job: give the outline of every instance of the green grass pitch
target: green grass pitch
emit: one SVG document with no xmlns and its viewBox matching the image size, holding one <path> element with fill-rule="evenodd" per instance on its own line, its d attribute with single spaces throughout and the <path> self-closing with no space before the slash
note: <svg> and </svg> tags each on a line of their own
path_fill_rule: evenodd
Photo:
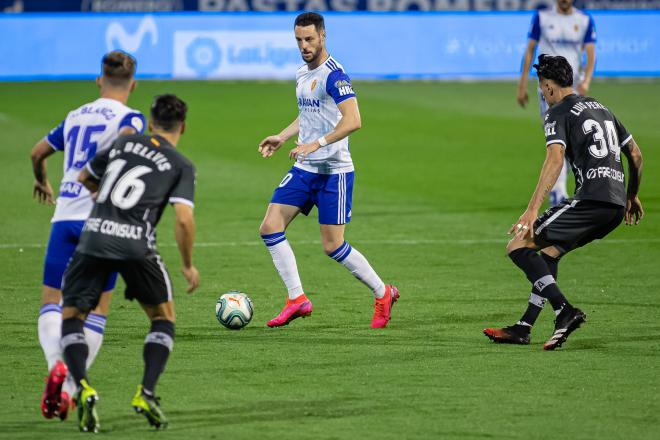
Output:
<svg viewBox="0 0 660 440">
<path fill-rule="evenodd" d="M 558 282 L 570 299 L 588 313 L 588 322 L 557 352 L 543 352 L 540 347 L 552 331 L 553 313 L 546 309 L 534 330 L 530 347 L 492 345 L 480 332 L 486 326 L 511 324 L 521 316 L 530 288 L 522 273 L 505 257 L 506 231 L 524 210 L 546 153 L 534 91 L 528 109 L 517 108 L 514 83 L 388 82 L 356 82 L 364 127 L 350 139 L 357 172 L 353 216 L 346 238 L 367 257 L 385 281 L 398 284 L 402 295 L 388 328 L 378 332 L 369 328 L 372 309 L 371 292 L 321 251 L 316 215 L 297 219 L 288 232 L 306 291 L 314 303 L 314 316 L 275 330 L 264 325 L 282 307 L 285 291 L 257 231 L 272 190 L 288 170 L 287 148 L 268 161 L 257 156 L 258 140 L 278 131 L 297 116 L 292 82 L 141 82 L 129 104 L 147 113 L 152 95 L 174 91 L 190 104 L 189 121 L 180 147 L 198 169 L 196 264 L 203 278 L 198 292 L 186 296 L 173 236 L 172 212 L 168 209 L 159 228 L 160 249 L 173 277 L 178 315 L 176 345 L 158 388 L 171 427 L 158 438 L 221 439 L 450 439 L 657 439 L 660 431 L 660 194 L 659 82 L 595 82 L 591 93 L 612 109 L 636 138 L 646 159 L 641 194 L 647 216 L 640 227 L 620 227 L 607 238 L 563 258 Z M 0 439 L 63 439 L 79 433 L 73 420 L 62 423 L 41 418 L 39 404 L 46 369 L 36 332 L 43 258 L 52 210 L 33 201 L 29 148 L 73 108 L 98 96 L 93 82 L 0 84 L 0 145 L 2 152 L 2 207 L 0 243 Z M 129 403 L 142 374 L 142 344 L 149 324 L 137 305 L 123 300 L 121 282 L 115 295 L 101 352 L 89 375 L 100 394 L 101 438 L 144 439 L 149 429 L 145 420 L 133 414 Z M 256 305 L 253 323 L 239 332 L 225 330 L 214 319 L 216 297 L 233 288 L 248 292 Z M 62 156 L 49 159 L 50 182 L 57 188 Z"/>
</svg>

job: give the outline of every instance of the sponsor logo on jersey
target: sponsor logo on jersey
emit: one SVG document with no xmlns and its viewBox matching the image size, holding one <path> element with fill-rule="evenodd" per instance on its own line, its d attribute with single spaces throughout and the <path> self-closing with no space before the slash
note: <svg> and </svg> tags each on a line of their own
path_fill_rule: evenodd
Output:
<svg viewBox="0 0 660 440">
<path fill-rule="evenodd" d="M 302 97 L 298 98 L 298 106 L 301 108 L 307 107 L 311 107 L 320 108 L 320 99 L 316 99 L 306 98 Z"/>
<path fill-rule="evenodd" d="M 82 185 L 78 183 L 74 182 L 62 182 L 60 188 L 59 196 L 67 198 L 77 198 L 80 194 L 82 189 Z"/>
<path fill-rule="evenodd" d="M 557 121 L 553 121 L 553 122 L 544 124 L 544 128 L 546 137 L 549 136 L 556 135 L 556 125 Z"/>
<path fill-rule="evenodd" d="M 352 94 L 354 94 L 354 92 L 351 85 L 349 81 L 343 80 L 337 80 L 334 85 L 338 89 L 340 96 L 344 96 Z"/>
<path fill-rule="evenodd" d="M 591 168 L 587 171 L 586 175 L 588 180 L 604 178 L 609 178 L 618 182 L 623 183 L 625 179 L 624 172 L 608 167 L 598 167 L 596 168 Z"/>
<path fill-rule="evenodd" d="M 142 236 L 143 228 L 140 226 L 129 224 L 119 223 L 111 220 L 98 218 L 88 218 L 85 223 L 84 231 L 89 231 L 120 238 L 124 238 L 136 240 L 140 240 Z"/>
<path fill-rule="evenodd" d="M 311 91 L 312 91 L 316 88 L 317 82 L 317 81 L 315 78 L 311 85 Z"/>
<path fill-rule="evenodd" d="M 135 116 L 131 118 L 131 124 L 136 131 L 140 133 L 143 131 L 144 125 L 142 119 L 137 116 Z"/>
</svg>

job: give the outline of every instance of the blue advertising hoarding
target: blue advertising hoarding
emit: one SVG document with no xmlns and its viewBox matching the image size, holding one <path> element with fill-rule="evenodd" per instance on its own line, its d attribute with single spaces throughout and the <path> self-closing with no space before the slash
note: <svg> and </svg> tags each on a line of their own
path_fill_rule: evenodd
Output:
<svg viewBox="0 0 660 440">
<path fill-rule="evenodd" d="M 177 13 L 171 14 L 75 14 L 9 14 L 0 16 L 0 58 L 9 62 L 0 63 L 0 80 L 62 79 L 89 78 L 98 75 L 101 55 L 111 49 L 122 49 L 137 56 L 139 77 L 203 79 L 291 79 L 301 62 L 293 35 L 292 25 L 295 14 L 282 13 L 270 14 Z M 509 13 L 408 13 L 402 14 L 326 13 L 329 49 L 354 78 L 510 78 L 518 75 L 532 12 Z M 660 13 L 651 11 L 627 12 L 593 12 L 598 32 L 596 76 L 660 76 Z"/>
</svg>

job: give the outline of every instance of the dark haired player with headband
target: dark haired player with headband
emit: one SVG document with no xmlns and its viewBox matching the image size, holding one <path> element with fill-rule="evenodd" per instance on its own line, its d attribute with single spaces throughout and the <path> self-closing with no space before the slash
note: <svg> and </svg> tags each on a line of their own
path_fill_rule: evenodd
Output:
<svg viewBox="0 0 660 440">
<path fill-rule="evenodd" d="M 573 74 L 571 66 L 564 57 L 541 55 L 536 66 L 541 90 L 550 107 L 545 118 L 545 130 L 547 153 L 538 183 L 526 210 L 508 232 L 515 234 L 507 246 L 507 253 L 512 260 L 525 274 L 532 285 L 528 310 L 515 325 L 503 328 L 486 328 L 483 333 L 495 342 L 526 344 L 530 343 L 530 330 L 547 300 L 552 305 L 556 316 L 554 333 L 544 345 L 544 350 L 552 350 L 561 346 L 572 332 L 587 320 L 584 312 L 570 304 L 556 283 L 559 260 L 565 254 L 594 240 L 603 238 L 616 228 L 624 218 L 627 225 L 639 224 L 644 214 L 638 195 L 642 170 L 642 156 L 640 150 L 632 136 L 608 108 L 593 98 L 578 96 L 573 89 Z M 577 186 L 574 196 L 538 216 L 538 211 L 555 182 L 563 164 L 565 156 L 573 168 Z M 629 182 L 626 189 L 624 168 L 621 153 L 627 158 Z"/>
<path fill-rule="evenodd" d="M 125 297 L 130 300 L 137 299 L 152 323 L 145 341 L 143 355 L 145 364 L 143 380 L 131 402 L 136 411 L 145 415 L 151 425 L 164 428 L 168 424 L 155 395 L 156 383 L 165 366 L 174 342 L 175 315 L 171 280 L 156 247 L 156 227 L 167 204 L 173 205 L 176 218 L 175 235 L 182 261 L 182 272 L 189 284 L 188 294 L 199 285 L 199 275 L 192 263 L 192 251 L 195 232 L 193 213 L 195 171 L 191 162 L 175 149 L 185 128 L 186 104 L 174 95 L 156 96 L 152 106 L 149 124 L 151 135 L 131 135 L 120 138 L 111 148 L 88 163 L 78 178 L 91 193 L 96 193 L 96 202 L 90 217 L 86 220 L 79 244 L 64 277 L 63 301 L 62 346 L 67 365 L 78 386 L 76 397 L 80 431 L 97 432 L 100 426 L 95 406 L 99 395 L 90 385 L 86 372 L 88 349 L 83 332 L 84 318 L 98 303 L 104 285 L 114 272 L 119 272 L 126 284 Z"/>
</svg>

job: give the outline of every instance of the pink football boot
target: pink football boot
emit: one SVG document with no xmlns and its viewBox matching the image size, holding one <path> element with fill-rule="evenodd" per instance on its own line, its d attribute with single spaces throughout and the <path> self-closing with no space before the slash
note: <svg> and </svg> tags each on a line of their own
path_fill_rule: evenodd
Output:
<svg viewBox="0 0 660 440">
<path fill-rule="evenodd" d="M 300 317 L 304 318 L 312 314 L 312 304 L 304 294 L 293 300 L 287 299 L 286 304 L 280 314 L 267 323 L 268 327 L 276 327 L 288 325 L 293 320 Z"/>
<path fill-rule="evenodd" d="M 391 318 L 391 309 L 400 296 L 397 288 L 392 285 L 386 285 L 385 295 L 381 298 L 375 300 L 374 308 L 374 312 L 371 325 L 372 328 L 385 328 Z"/>
</svg>

